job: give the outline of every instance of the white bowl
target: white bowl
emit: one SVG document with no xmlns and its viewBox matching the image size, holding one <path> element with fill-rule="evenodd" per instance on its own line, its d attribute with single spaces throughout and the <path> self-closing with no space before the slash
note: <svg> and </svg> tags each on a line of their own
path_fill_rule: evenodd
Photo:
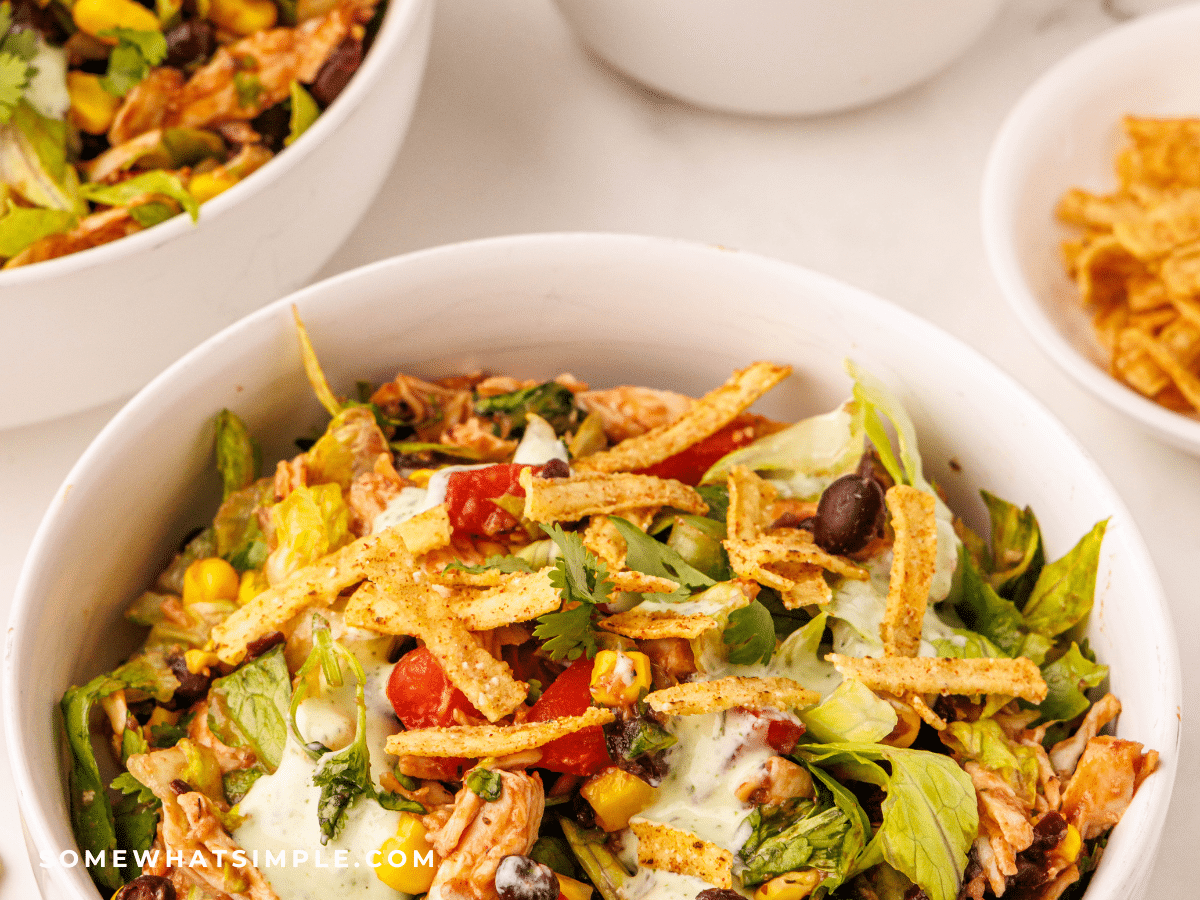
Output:
<svg viewBox="0 0 1200 900">
<path fill-rule="evenodd" d="M 555 0 L 582 43 L 615 68 L 652 89 L 701 106 L 732 112 L 778 116 L 817 114 L 863 105 L 909 88 L 942 70 L 974 43 L 991 22 L 1002 0 L 910 0 L 882 3 L 877 0 Z"/>
<path fill-rule="evenodd" d="M 54 260 L 0 272 L 0 429 L 18 426 L 88 408 L 133 392 L 194 345 L 247 313 L 307 282 L 348 236 L 379 191 L 406 132 L 423 75 L 432 26 L 432 0 L 392 0 L 373 45 L 348 87 L 303 136 L 266 166 L 203 206 L 197 224 L 184 215 L 124 239 Z"/>
<path fill-rule="evenodd" d="M 200 346 L 143 389 L 109 424 L 70 473 L 36 535 L 17 589 L 5 650 L 2 700 L 15 784 L 34 859 L 73 848 L 54 711 L 64 689 L 110 667 L 135 644 L 120 624 L 120 612 L 156 575 L 190 527 L 211 517 L 220 494 L 211 459 L 212 419 L 223 406 L 235 410 L 264 441 L 264 460 L 295 453 L 291 440 L 324 420 L 304 376 L 290 305 L 298 306 L 334 389 L 350 391 L 357 378 L 383 381 L 401 370 L 432 375 L 484 367 L 527 377 L 569 371 L 597 386 L 639 382 L 701 394 L 750 360 L 770 359 L 793 364 L 797 372 L 762 405 L 764 413 L 792 419 L 831 408 L 850 394 L 842 358 L 850 356 L 889 383 L 905 402 L 917 426 L 927 472 L 979 528 L 987 523 L 978 487 L 1036 508 L 1051 559 L 1064 553 L 1099 519 L 1109 517 L 1089 638 L 1098 655 L 1112 667 L 1112 689 L 1125 703 L 1118 732 L 1162 753 L 1162 768 L 1144 784 L 1113 835 L 1088 900 L 1130 900 L 1146 879 L 1168 804 L 1178 754 L 1180 677 L 1172 629 L 1156 574 L 1131 518 L 1097 467 L 1058 422 L 1026 392 L 976 352 L 898 307 L 809 271 L 761 257 L 656 238 L 594 235 L 552 235 L 493 239 L 430 250 L 385 261 L 330 279 L 258 311 Z M 97 900 L 84 868 L 36 867 L 40 879 L 67 900 Z"/>
<path fill-rule="evenodd" d="M 1156 404 L 1108 375 L 1108 355 L 1096 339 L 1088 313 L 1079 305 L 1078 292 L 1064 270 L 1059 243 L 1069 232 L 1055 220 L 1054 210 L 1061 195 L 1073 185 L 1104 193 L 1115 189 L 1114 158 L 1124 141 L 1120 121 L 1125 114 L 1200 117 L 1200 72 L 1195 63 L 1195 48 L 1200 42 L 1200 4 L 1189 4 L 1137 19 L 1101 35 L 1054 66 L 1029 89 L 1007 117 L 990 152 L 982 187 L 982 222 L 985 245 L 995 275 L 1009 304 L 1046 354 L 1088 390 L 1159 437 L 1189 452 L 1200 453 L 1200 416 L 1177 413 Z"/>
</svg>

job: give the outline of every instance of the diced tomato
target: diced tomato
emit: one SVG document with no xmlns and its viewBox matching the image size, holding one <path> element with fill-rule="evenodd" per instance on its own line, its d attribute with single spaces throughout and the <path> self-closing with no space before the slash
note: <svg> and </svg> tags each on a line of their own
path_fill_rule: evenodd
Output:
<svg viewBox="0 0 1200 900">
<path fill-rule="evenodd" d="M 469 535 L 490 536 L 517 528 L 519 523 L 517 519 L 492 501 L 503 496 L 524 497 L 525 492 L 518 482 L 521 469 L 530 468 L 536 476 L 543 467 L 512 464 L 498 464 L 484 468 L 453 472 L 448 476 L 445 502 L 450 522 L 455 532 Z"/>
<path fill-rule="evenodd" d="M 766 736 L 766 743 L 781 756 L 787 756 L 791 754 L 805 730 L 803 724 L 790 719 L 772 718 L 768 724 Z"/>
<path fill-rule="evenodd" d="M 751 418 L 742 416 L 706 438 L 678 453 L 654 465 L 638 471 L 639 473 L 677 480 L 688 485 L 696 485 L 711 466 L 728 453 L 752 442 L 755 438 L 755 427 Z"/>
<path fill-rule="evenodd" d="M 538 765 L 552 771 L 577 775 L 591 775 L 612 763 L 601 726 L 592 726 L 549 742 L 542 749 L 542 758 Z M 560 717 L 582 715 L 591 704 L 590 681 L 594 660 L 581 657 L 564 670 L 547 688 L 531 708 L 526 720 L 536 722 Z"/>
<path fill-rule="evenodd" d="M 424 646 L 405 654 L 395 665 L 388 680 L 386 694 L 396 714 L 406 729 L 451 726 L 467 721 L 483 721 L 484 717 L 449 679 L 433 654 Z M 457 780 L 468 761 L 460 758 L 440 758 L 428 760 L 435 764 L 441 780 Z"/>
</svg>

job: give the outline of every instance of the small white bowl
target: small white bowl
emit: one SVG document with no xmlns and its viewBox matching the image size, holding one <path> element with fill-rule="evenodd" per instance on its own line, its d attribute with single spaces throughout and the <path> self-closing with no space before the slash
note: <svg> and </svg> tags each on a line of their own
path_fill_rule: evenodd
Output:
<svg viewBox="0 0 1200 900">
<path fill-rule="evenodd" d="M 1057 222 L 1053 212 L 1061 195 L 1074 185 L 1102 193 L 1115 189 L 1114 159 L 1124 140 L 1120 119 L 1127 114 L 1164 117 L 1200 116 L 1200 69 L 1196 64 L 1196 49 L 1200 44 L 1200 4 L 1189 4 L 1140 18 L 1101 35 L 1054 66 L 1027 91 L 1004 122 L 991 151 L 982 184 L 982 223 L 984 240 L 992 268 L 1007 301 L 1045 353 L 1089 391 L 1159 437 L 1186 451 L 1200 454 L 1200 416 L 1172 412 L 1124 385 L 1108 373 L 1108 355 L 1095 336 L 1089 313 L 1080 306 L 1076 285 L 1066 276 L 1059 245 L 1069 231 Z"/>
<path fill-rule="evenodd" d="M 975 42 L 991 22 L 1002 0 L 909 0 L 881 3 L 876 0 L 555 0 L 582 43 L 618 70 L 654 90 L 700 106 L 730 112 L 775 116 L 809 115 L 856 107 L 902 91 L 941 71 Z"/>
<path fill-rule="evenodd" d="M 433 0 L 392 0 L 379 31 L 360 68 L 340 96 L 295 143 L 247 179 L 203 205 L 198 223 L 184 215 L 120 240 L 54 260 L 0 272 L 0 430 L 83 410 L 133 392 L 189 348 L 247 313 L 308 281 L 349 235 L 378 192 L 407 130 L 423 75 L 431 35 Z"/>
<path fill-rule="evenodd" d="M 47 895 L 72 900 L 97 900 L 85 869 L 37 864 L 74 848 L 54 710 L 65 688 L 108 669 L 135 645 L 120 612 L 156 576 L 190 527 L 211 518 L 221 494 L 211 459 L 212 417 L 225 406 L 237 412 L 262 442 L 265 461 L 295 453 L 293 441 L 325 420 L 303 373 L 291 305 L 298 307 L 334 390 L 351 390 L 357 379 L 384 381 L 402 370 L 431 376 L 483 367 L 524 377 L 569 371 L 594 385 L 647 384 L 701 394 L 752 360 L 790 362 L 796 373 L 761 405 L 763 413 L 791 420 L 835 407 L 851 392 L 842 360 L 849 355 L 894 388 L 916 423 L 926 473 L 977 528 L 988 521 L 977 491 L 982 487 L 1037 511 L 1050 559 L 1064 554 L 1098 519 L 1109 518 L 1088 635 L 1099 658 L 1111 666 L 1111 687 L 1124 703 L 1118 733 L 1160 751 L 1162 768 L 1144 783 L 1113 835 L 1087 896 L 1088 900 L 1132 900 L 1144 885 L 1168 805 L 1178 757 L 1180 674 L 1172 627 L 1156 573 L 1128 512 L 1086 452 L 1036 400 L 977 352 L 898 307 L 810 271 L 753 255 L 656 238 L 595 235 L 534 235 L 461 244 L 391 259 L 322 282 L 254 313 L 189 353 L 138 394 L 108 425 L 72 470 L 39 528 L 19 581 L 5 647 L 2 702 L 9 755 L 36 872 Z"/>
</svg>

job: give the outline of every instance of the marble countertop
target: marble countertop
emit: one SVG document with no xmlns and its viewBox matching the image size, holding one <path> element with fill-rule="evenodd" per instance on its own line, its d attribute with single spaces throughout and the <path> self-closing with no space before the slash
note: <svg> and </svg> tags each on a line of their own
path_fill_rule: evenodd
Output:
<svg viewBox="0 0 1200 900">
<path fill-rule="evenodd" d="M 1189 867 L 1200 828 L 1200 720 L 1191 715 L 1200 701 L 1200 657 L 1188 653 L 1189 637 L 1200 632 L 1200 596 L 1190 569 L 1200 558 L 1200 461 L 1151 438 L 1067 379 L 1033 344 L 1004 303 L 986 262 L 979 227 L 979 185 L 987 150 L 1005 115 L 1028 85 L 1063 55 L 1124 19 L 1171 4 L 1146 0 L 1009 0 L 982 39 L 958 62 L 929 83 L 862 110 L 801 120 L 758 120 L 708 113 L 647 94 L 599 64 L 575 43 L 549 0 L 439 0 L 428 72 L 411 131 L 382 192 L 352 237 L 320 274 L 327 275 L 396 253 L 483 236 L 538 231 L 613 231 L 675 236 L 767 254 L 824 272 L 900 304 L 974 345 L 1041 398 L 1086 446 L 1122 495 L 1150 548 L 1170 603 L 1182 648 L 1185 712 L 1182 751 L 1173 801 L 1146 895 L 1161 900 L 1196 896 Z M 120 404 L 113 404 L 72 417 L 0 433 L 0 613 L 6 617 L 18 571 L 42 513 L 70 466 Z M 16 815 L 0 820 L 0 900 L 24 900 L 38 896 Z M 16 809 L 8 764 L 0 750 L 0 809 Z"/>
</svg>

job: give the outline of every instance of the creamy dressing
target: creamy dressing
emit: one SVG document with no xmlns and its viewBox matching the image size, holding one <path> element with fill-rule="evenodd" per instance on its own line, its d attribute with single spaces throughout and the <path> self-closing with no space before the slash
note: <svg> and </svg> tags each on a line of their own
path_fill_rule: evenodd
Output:
<svg viewBox="0 0 1200 900">
<path fill-rule="evenodd" d="M 512 459 L 513 463 L 525 465 L 543 465 L 553 459 L 569 462 L 567 449 L 564 443 L 557 438 L 552 426 L 539 416 L 531 414 L 527 418 L 525 431 Z"/>
<path fill-rule="evenodd" d="M 697 877 L 673 873 L 665 870 L 642 868 L 616 892 L 624 900 L 640 900 L 640 898 L 653 898 L 653 900 L 694 900 L 701 891 L 712 889 L 713 885 Z M 743 896 L 748 897 L 754 896 L 735 883 L 733 889 Z"/>
<path fill-rule="evenodd" d="M 263 873 L 277 893 L 288 900 L 326 900 L 339 895 L 391 900 L 406 896 L 388 887 L 375 876 L 371 863 L 373 853 L 396 831 L 400 813 L 383 809 L 374 799 L 360 797 L 350 805 L 338 836 L 322 846 L 317 807 L 321 790 L 311 782 L 318 763 L 313 761 L 290 733 L 280 766 L 274 774 L 259 778 L 237 807 L 244 821 L 231 835 Z M 352 647 L 366 673 L 367 743 L 374 783 L 391 764 L 383 745 L 397 726 L 385 690 L 391 667 L 382 651 L 383 642 L 378 639 Z M 346 670 L 344 685 L 300 702 L 296 713 L 297 726 L 305 741 L 318 741 L 336 751 L 353 741 L 356 715 L 354 677 Z"/>
</svg>

